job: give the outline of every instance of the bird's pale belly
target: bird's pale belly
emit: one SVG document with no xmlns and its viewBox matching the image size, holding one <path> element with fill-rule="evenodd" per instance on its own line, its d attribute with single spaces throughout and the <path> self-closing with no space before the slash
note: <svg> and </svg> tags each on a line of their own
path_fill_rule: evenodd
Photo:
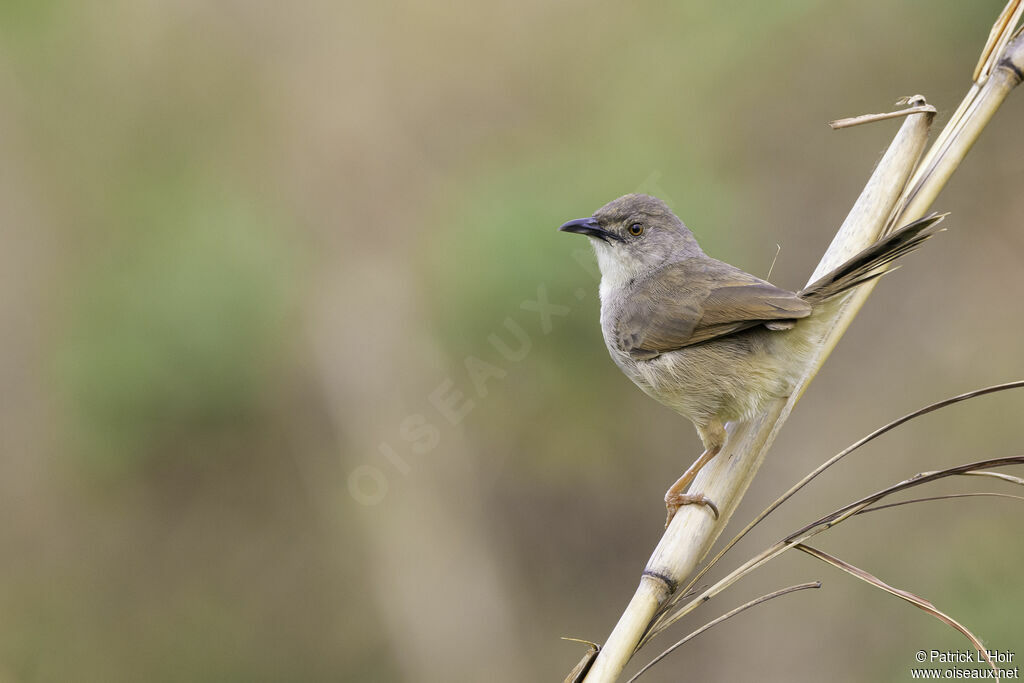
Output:
<svg viewBox="0 0 1024 683">
<path fill-rule="evenodd" d="M 723 338 L 665 353 L 649 360 L 635 360 L 606 341 L 612 358 L 628 377 L 648 395 L 694 422 L 699 428 L 715 419 L 724 422 L 748 419 L 759 412 L 771 398 L 789 395 L 794 385 L 793 368 L 783 366 L 783 358 L 792 357 L 782 352 L 781 345 L 788 342 L 786 333 L 755 328 Z"/>
</svg>

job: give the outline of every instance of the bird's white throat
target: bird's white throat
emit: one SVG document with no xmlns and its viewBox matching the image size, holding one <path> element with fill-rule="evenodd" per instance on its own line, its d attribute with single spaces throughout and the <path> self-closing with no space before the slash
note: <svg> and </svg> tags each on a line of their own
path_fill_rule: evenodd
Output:
<svg viewBox="0 0 1024 683">
<path fill-rule="evenodd" d="M 634 280 L 645 272 L 646 266 L 625 250 L 592 238 L 591 241 L 594 247 L 601 276 L 599 292 L 602 303 L 604 303 L 612 293 L 629 285 Z"/>
</svg>

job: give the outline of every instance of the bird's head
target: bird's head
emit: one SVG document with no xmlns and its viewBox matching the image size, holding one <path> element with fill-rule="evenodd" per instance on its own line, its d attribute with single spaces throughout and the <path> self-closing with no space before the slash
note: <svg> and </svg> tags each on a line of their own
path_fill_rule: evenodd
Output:
<svg viewBox="0 0 1024 683">
<path fill-rule="evenodd" d="M 641 194 L 628 194 L 612 201 L 596 211 L 591 217 L 570 221 L 562 225 L 559 230 L 588 236 L 595 250 L 602 276 L 613 281 L 627 281 L 643 275 L 665 264 L 703 254 L 692 234 L 661 199 Z"/>
</svg>

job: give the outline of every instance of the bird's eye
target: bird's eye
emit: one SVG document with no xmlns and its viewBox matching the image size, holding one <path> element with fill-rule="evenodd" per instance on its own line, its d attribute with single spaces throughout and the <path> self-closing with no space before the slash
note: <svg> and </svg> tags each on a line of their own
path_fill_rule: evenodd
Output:
<svg viewBox="0 0 1024 683">
<path fill-rule="evenodd" d="M 634 236 L 639 236 L 643 234 L 644 230 L 644 226 L 639 223 L 633 223 L 628 229 L 629 233 Z"/>
</svg>

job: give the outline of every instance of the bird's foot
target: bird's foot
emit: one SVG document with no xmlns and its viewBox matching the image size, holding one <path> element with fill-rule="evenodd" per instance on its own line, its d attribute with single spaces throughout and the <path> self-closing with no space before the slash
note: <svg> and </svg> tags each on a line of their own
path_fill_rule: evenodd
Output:
<svg viewBox="0 0 1024 683">
<path fill-rule="evenodd" d="M 667 511 L 667 517 L 665 525 L 667 527 L 677 512 L 682 506 L 690 504 L 697 504 L 707 506 L 713 514 L 717 521 L 720 515 L 717 505 L 711 500 L 702 494 L 674 493 L 671 489 L 666 493 L 665 500 Z"/>
</svg>

